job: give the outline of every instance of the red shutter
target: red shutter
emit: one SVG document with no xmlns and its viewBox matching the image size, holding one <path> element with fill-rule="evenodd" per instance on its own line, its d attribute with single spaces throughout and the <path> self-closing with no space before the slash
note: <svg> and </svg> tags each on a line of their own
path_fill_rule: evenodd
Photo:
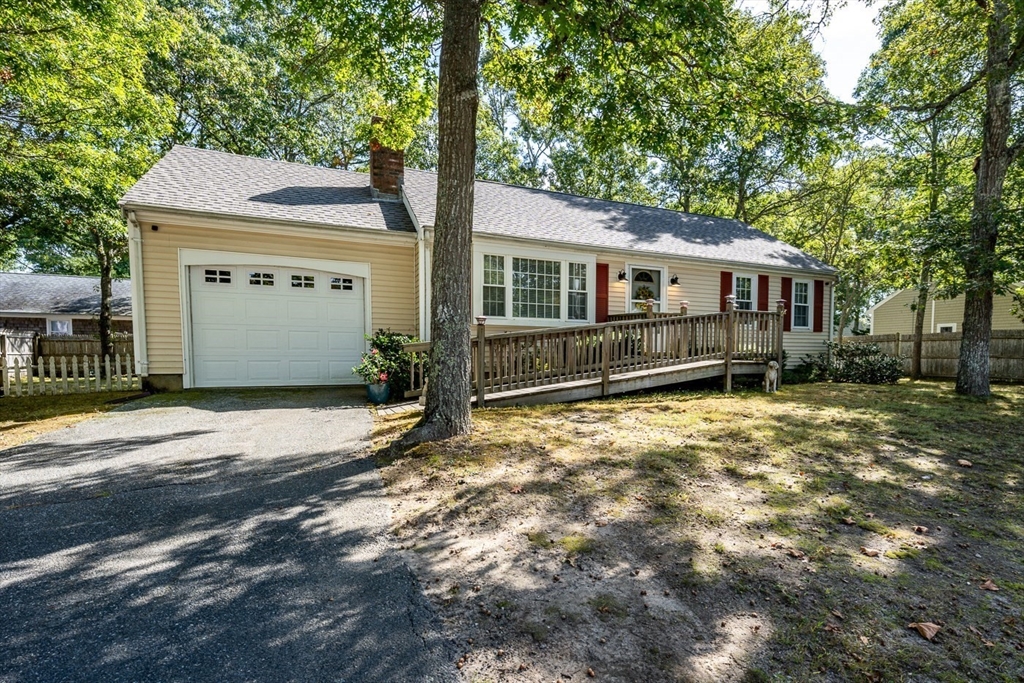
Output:
<svg viewBox="0 0 1024 683">
<path fill-rule="evenodd" d="M 609 298 L 609 265 L 605 263 L 598 263 L 596 266 L 596 302 L 595 319 L 596 323 L 604 323 L 608 321 Z"/>
<path fill-rule="evenodd" d="M 792 278 L 786 277 L 781 277 L 781 299 L 786 302 L 786 312 L 783 324 L 783 329 L 787 332 L 792 330 L 792 311 L 793 307 L 792 298 L 793 291 Z"/>
<path fill-rule="evenodd" d="M 769 311 L 769 275 L 758 275 L 758 290 L 757 311 Z"/>
<path fill-rule="evenodd" d="M 724 312 L 726 309 L 726 297 L 733 293 L 733 276 L 732 272 L 726 271 L 721 271 L 720 278 L 720 290 L 721 294 L 720 301 L 720 310 Z"/>
<path fill-rule="evenodd" d="M 813 332 L 822 332 L 824 328 L 824 321 L 823 317 L 824 311 L 824 281 L 820 280 L 814 280 L 814 300 L 813 304 L 814 310 L 814 317 Z"/>
</svg>

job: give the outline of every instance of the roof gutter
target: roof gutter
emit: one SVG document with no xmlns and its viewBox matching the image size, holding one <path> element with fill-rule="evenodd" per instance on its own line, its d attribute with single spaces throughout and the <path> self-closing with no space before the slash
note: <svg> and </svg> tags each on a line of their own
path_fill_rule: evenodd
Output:
<svg viewBox="0 0 1024 683">
<path fill-rule="evenodd" d="M 713 264 L 727 268 L 742 266 L 758 270 L 758 272 L 791 273 L 806 276 L 812 272 L 816 277 L 834 280 L 838 279 L 838 269 L 830 267 L 824 270 L 794 266 L 781 266 L 753 263 L 735 260 L 724 260 L 711 258 L 670 254 L 589 244 L 583 244 L 557 240 L 544 240 L 479 232 L 474 232 L 474 239 L 491 239 L 499 241 L 505 240 L 543 246 L 558 245 L 563 248 L 600 252 L 608 252 L 622 255 L 629 259 L 636 259 L 638 254 L 648 255 L 652 258 L 666 259 L 696 264 Z M 433 231 L 433 226 L 424 226 L 424 232 Z"/>
<path fill-rule="evenodd" d="M 131 279 L 132 298 L 133 346 L 135 357 L 135 372 L 142 377 L 148 376 L 148 350 L 146 332 L 142 247 L 141 231 L 134 211 L 126 211 L 129 230 L 129 259 Z"/>
</svg>

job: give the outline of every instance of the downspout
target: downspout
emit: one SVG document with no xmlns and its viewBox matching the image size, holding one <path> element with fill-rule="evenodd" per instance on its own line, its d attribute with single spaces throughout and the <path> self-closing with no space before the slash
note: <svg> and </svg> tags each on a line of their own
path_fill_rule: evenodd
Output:
<svg viewBox="0 0 1024 683">
<path fill-rule="evenodd" d="M 931 321 L 929 333 L 935 333 L 935 300 L 934 296 L 931 300 Z"/>
<path fill-rule="evenodd" d="M 135 356 L 135 372 L 142 377 L 148 376 L 148 348 L 147 343 L 143 277 L 142 242 L 141 231 L 134 211 L 127 211 L 127 217 L 129 232 L 129 260 L 132 297 L 133 348 Z"/>
<path fill-rule="evenodd" d="M 828 329 L 828 341 L 833 343 L 835 334 L 835 298 L 836 282 L 832 281 L 830 284 L 830 297 L 829 313 L 830 323 Z"/>
</svg>

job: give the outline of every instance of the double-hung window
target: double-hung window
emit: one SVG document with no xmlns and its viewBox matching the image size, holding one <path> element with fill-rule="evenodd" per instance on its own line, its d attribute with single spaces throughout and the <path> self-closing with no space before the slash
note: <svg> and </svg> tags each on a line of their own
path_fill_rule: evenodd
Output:
<svg viewBox="0 0 1024 683">
<path fill-rule="evenodd" d="M 491 317 L 506 317 L 505 261 L 505 256 L 495 255 L 483 255 L 483 315 Z"/>
<path fill-rule="evenodd" d="M 736 275 L 734 281 L 734 292 L 737 310 L 754 310 L 754 276 Z"/>
<path fill-rule="evenodd" d="M 811 303 L 810 286 L 810 282 L 806 281 L 795 281 L 793 284 L 793 327 L 805 329 L 810 327 L 810 309 Z"/>
<path fill-rule="evenodd" d="M 568 263 L 569 278 L 568 285 L 568 319 L 575 321 L 584 321 L 588 320 L 587 304 L 588 300 L 587 285 L 587 265 L 582 263 Z"/>
</svg>

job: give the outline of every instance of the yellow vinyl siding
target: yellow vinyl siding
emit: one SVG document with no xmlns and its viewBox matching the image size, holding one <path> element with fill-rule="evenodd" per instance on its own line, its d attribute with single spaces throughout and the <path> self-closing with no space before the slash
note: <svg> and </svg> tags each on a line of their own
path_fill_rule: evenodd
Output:
<svg viewBox="0 0 1024 683">
<path fill-rule="evenodd" d="M 157 232 L 142 230 L 142 257 L 149 370 L 150 374 L 181 374 L 183 370 L 181 295 L 179 284 L 178 250 L 182 248 L 254 254 L 253 263 L 258 264 L 260 255 L 370 263 L 372 329 L 386 328 L 405 333 L 415 333 L 418 313 L 415 289 L 415 242 L 411 238 L 407 244 L 385 241 L 375 244 L 303 235 L 259 233 L 217 228 L 199 228 L 161 223 Z"/>
<path fill-rule="evenodd" d="M 619 254 L 597 251 L 597 263 L 608 263 L 609 291 L 609 315 L 631 312 L 627 307 L 628 283 L 617 280 L 619 271 L 626 269 L 628 264 L 664 268 L 666 283 L 674 274 L 680 277 L 680 286 L 667 285 L 667 299 L 664 311 L 678 314 L 682 300 L 689 301 L 689 315 L 714 313 L 720 311 L 720 272 L 726 270 L 757 276 L 764 273 L 751 266 L 736 265 L 730 267 L 689 263 L 659 258 L 642 257 L 626 260 Z M 800 364 L 806 357 L 823 352 L 831 321 L 831 286 L 826 285 L 823 314 L 824 330 L 819 333 L 803 330 L 784 333 L 784 344 L 790 365 Z M 774 311 L 781 294 L 781 275 L 772 272 L 769 276 L 769 310 Z M 537 326 L 519 326 L 503 324 L 488 324 L 488 335 L 534 328 Z M 786 275 L 795 279 L 822 279 L 828 282 L 825 278 L 808 275 Z"/>
<path fill-rule="evenodd" d="M 912 334 L 914 327 L 914 313 L 910 306 L 917 301 L 917 289 L 906 289 L 874 309 L 872 334 Z M 956 332 L 962 331 L 965 296 L 961 295 L 955 298 L 941 300 L 929 299 L 925 314 L 924 327 L 925 333 L 937 332 L 940 325 L 952 323 L 956 325 Z M 1011 313 L 1012 298 L 1006 295 L 994 296 L 992 330 L 1017 330 L 1024 329 L 1024 324 Z"/>
</svg>

